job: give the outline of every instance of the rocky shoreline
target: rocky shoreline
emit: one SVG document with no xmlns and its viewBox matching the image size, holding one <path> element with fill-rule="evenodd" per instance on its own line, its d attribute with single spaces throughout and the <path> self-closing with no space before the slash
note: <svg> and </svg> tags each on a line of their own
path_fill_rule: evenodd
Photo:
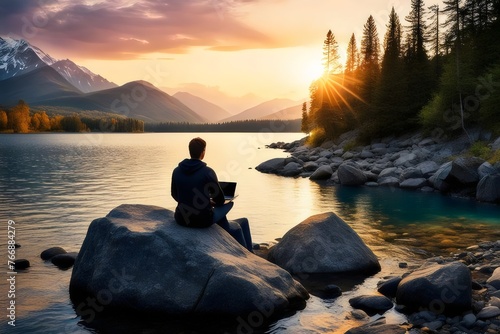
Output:
<svg viewBox="0 0 500 334">
<path fill-rule="evenodd" d="M 386 138 L 365 146 L 354 146 L 357 135 L 355 130 L 342 135 L 336 141 L 327 141 L 319 147 L 310 147 L 305 144 L 306 138 L 289 143 L 273 143 L 267 147 L 282 149 L 290 153 L 291 157 L 270 159 L 255 168 L 261 172 L 290 177 L 308 177 L 312 180 L 326 180 L 333 183 L 349 186 L 385 186 L 426 191 L 437 191 L 458 196 L 471 197 L 483 202 L 500 203 L 500 161 L 493 165 L 483 159 L 467 154 L 471 144 L 469 138 L 465 136 L 444 142 L 431 137 L 425 137 L 420 133 L 409 134 L 405 136 Z M 488 142 L 488 147 L 493 151 L 500 151 L 500 137 L 492 141 L 491 134 L 477 130 L 472 133 L 473 140 Z"/>
</svg>

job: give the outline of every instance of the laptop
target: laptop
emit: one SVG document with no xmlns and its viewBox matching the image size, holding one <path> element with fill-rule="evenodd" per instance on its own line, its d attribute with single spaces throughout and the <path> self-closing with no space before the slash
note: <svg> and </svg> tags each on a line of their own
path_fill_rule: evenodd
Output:
<svg viewBox="0 0 500 334">
<path fill-rule="evenodd" d="M 226 202 L 234 200 L 238 195 L 235 194 L 237 182 L 232 182 L 220 181 L 219 184 L 223 192 L 224 196 Z"/>
</svg>

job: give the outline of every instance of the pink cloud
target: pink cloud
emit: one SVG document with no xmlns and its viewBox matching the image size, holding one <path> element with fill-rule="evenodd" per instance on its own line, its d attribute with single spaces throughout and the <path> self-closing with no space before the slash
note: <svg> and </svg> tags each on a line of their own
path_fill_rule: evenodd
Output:
<svg viewBox="0 0 500 334">
<path fill-rule="evenodd" d="M 271 37 L 241 22 L 233 12 L 234 6 L 249 0 L 237 1 L 216 0 L 210 1 L 178 0 L 173 1 L 149 0 L 134 2 L 123 0 L 107 1 L 90 5 L 64 0 L 52 0 L 40 1 L 20 0 L 0 2 L 0 16 L 2 20 L 0 34 L 25 39 L 42 47 L 50 46 L 53 50 L 60 48 L 69 56 L 74 56 L 98 59 L 131 59 L 140 58 L 142 54 L 155 52 L 178 53 L 186 53 L 192 47 L 205 47 L 213 50 L 226 51 L 256 48 L 273 48 L 276 43 Z"/>
</svg>

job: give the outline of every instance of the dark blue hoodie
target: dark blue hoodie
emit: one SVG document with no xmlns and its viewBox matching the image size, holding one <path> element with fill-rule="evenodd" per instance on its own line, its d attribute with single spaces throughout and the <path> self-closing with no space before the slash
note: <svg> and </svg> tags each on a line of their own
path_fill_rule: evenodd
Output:
<svg viewBox="0 0 500 334">
<path fill-rule="evenodd" d="M 216 173 L 202 161 L 197 159 L 184 159 L 174 170 L 172 175 L 171 192 L 172 197 L 178 202 L 175 212 L 175 218 L 176 222 L 182 225 L 192 227 L 207 227 L 213 224 L 213 209 L 210 200 L 211 198 L 216 205 L 224 205 L 224 196 L 217 179 Z"/>
</svg>

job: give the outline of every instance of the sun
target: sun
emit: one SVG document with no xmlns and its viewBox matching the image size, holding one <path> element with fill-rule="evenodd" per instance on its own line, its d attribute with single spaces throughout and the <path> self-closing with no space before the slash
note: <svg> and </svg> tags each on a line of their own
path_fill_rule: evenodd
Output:
<svg viewBox="0 0 500 334">
<path fill-rule="evenodd" d="M 311 82 L 318 79 L 319 78 L 324 74 L 324 70 L 323 65 L 319 62 L 310 62 L 306 64 L 304 64 L 303 71 L 303 78 L 308 81 L 306 82 Z"/>
</svg>

